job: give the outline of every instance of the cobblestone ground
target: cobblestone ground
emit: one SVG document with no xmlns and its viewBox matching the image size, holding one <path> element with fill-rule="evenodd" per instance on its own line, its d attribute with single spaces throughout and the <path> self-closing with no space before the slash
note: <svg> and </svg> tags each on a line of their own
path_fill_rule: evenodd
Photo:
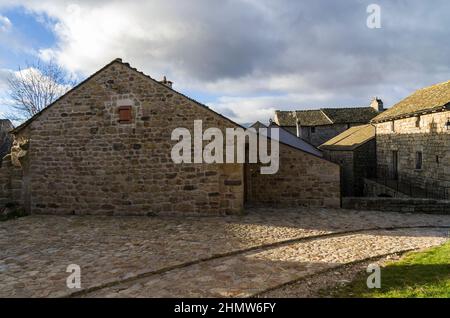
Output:
<svg viewBox="0 0 450 318">
<path fill-rule="evenodd" d="M 357 233 L 349 237 L 334 237 L 261 249 L 174 269 L 158 275 L 149 275 L 154 272 L 213 257 L 283 241 L 356 230 L 396 227 L 427 226 L 450 226 L 450 216 L 404 214 L 322 209 L 253 209 L 245 216 L 214 217 L 210 218 L 162 217 L 108 217 L 80 216 L 67 217 L 47 216 L 33 216 L 0 223 L 0 297 L 49 297 L 67 296 L 74 292 L 66 288 L 66 269 L 69 264 L 78 264 L 81 268 L 83 290 L 108 284 L 114 284 L 108 289 L 101 289 L 86 296 L 243 296 L 277 285 L 330 265 L 344 263 L 369 254 L 369 246 L 376 255 L 393 251 L 430 246 L 442 243 L 445 239 L 445 230 L 413 229 L 390 232 Z M 211 272 L 199 277 L 205 281 L 208 291 L 188 290 L 182 281 L 193 275 L 194 283 L 198 270 Z M 146 275 L 141 279 L 133 279 L 139 275 Z M 120 282 L 131 278 L 129 284 Z M 230 280 L 229 285 L 224 286 L 224 281 Z"/>
<path fill-rule="evenodd" d="M 251 252 L 205 262 L 175 270 L 149 278 L 143 279 L 101 290 L 87 295 L 89 297 L 249 297 L 260 292 L 285 284 L 303 277 L 358 260 L 369 258 L 402 251 L 434 246 L 441 244 L 446 240 L 445 231 L 427 230 L 412 230 L 407 230 L 370 232 L 366 234 L 351 235 L 335 238 L 321 239 L 310 242 L 290 244 L 283 247 L 273 248 L 263 251 Z"/>
</svg>

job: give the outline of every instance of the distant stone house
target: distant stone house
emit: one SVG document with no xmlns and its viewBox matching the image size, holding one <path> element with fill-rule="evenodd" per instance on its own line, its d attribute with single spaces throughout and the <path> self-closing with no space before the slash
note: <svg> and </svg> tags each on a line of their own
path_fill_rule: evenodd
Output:
<svg viewBox="0 0 450 318">
<path fill-rule="evenodd" d="M 298 137 L 290 131 L 284 128 L 279 126 L 273 122 L 272 122 L 267 126 L 258 121 L 249 127 L 257 129 L 263 128 L 267 129 L 267 136 L 271 138 L 275 138 L 273 133 L 276 129 L 278 135 L 276 139 L 285 144 L 314 155 L 319 157 L 323 157 L 323 153 L 317 148 L 311 144 L 302 139 Z"/>
<path fill-rule="evenodd" d="M 338 108 L 325 108 L 314 110 L 284 111 L 276 110 L 274 118 L 274 122 L 278 125 L 287 129 L 294 133 L 301 138 L 317 147 L 351 127 L 369 123 L 375 117 L 383 110 L 383 102 L 376 97 L 372 102 L 370 107 Z"/>
<path fill-rule="evenodd" d="M 433 194 L 446 198 L 450 198 L 450 81 L 418 90 L 372 120 L 376 127 L 377 159 L 377 173 L 379 178 L 386 179 L 398 180 L 404 190 L 418 188 L 423 190 L 419 196 Z"/>
<path fill-rule="evenodd" d="M 2 159 L 8 154 L 9 154 L 12 143 L 12 139 L 10 133 L 10 132 L 14 127 L 10 120 L 6 119 L 0 119 L 0 164 L 1 166 Z"/>
<path fill-rule="evenodd" d="M 0 189 L 0 202 L 10 201 L 21 203 L 30 213 L 61 214 L 144 215 L 153 214 L 218 215 L 242 213 L 246 204 L 268 206 L 311 206 L 336 207 L 340 206 L 339 166 L 319 157 L 285 144 L 280 144 L 280 167 L 278 173 L 273 175 L 261 175 L 259 168 L 262 164 L 239 164 L 173 163 L 171 156 L 172 147 L 178 142 L 170 139 L 174 128 L 186 128 L 193 134 L 194 120 L 203 120 L 203 130 L 214 127 L 225 133 L 225 128 L 239 128 L 239 125 L 173 89 L 171 83 L 166 80 L 159 82 L 116 59 L 94 74 L 29 120 L 13 130 L 14 140 L 13 147 L 0 170 L 0 179 L 3 183 Z"/>
<path fill-rule="evenodd" d="M 364 178 L 372 178 L 376 176 L 376 152 L 375 127 L 368 123 L 367 125 L 355 126 L 347 130 L 318 147 L 323 153 L 325 158 L 341 165 L 341 191 L 343 196 L 364 196 Z"/>
</svg>

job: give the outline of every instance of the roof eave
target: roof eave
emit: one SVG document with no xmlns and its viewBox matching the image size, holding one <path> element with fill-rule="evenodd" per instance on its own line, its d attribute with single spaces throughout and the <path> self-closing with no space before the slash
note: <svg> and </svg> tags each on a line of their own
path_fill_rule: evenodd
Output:
<svg viewBox="0 0 450 318">
<path fill-rule="evenodd" d="M 420 115 L 424 115 L 438 112 L 448 110 L 450 106 L 449 107 L 450 103 L 447 104 L 442 106 L 440 106 L 436 107 L 418 111 L 409 113 L 407 113 L 395 116 L 390 116 L 376 120 L 376 118 L 371 121 L 372 124 L 387 122 L 389 121 L 402 119 L 414 117 Z"/>
</svg>

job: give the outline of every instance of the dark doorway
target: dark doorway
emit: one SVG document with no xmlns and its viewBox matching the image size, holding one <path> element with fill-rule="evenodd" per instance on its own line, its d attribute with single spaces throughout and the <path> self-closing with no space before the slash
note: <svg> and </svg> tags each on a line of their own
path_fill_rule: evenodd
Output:
<svg viewBox="0 0 450 318">
<path fill-rule="evenodd" d="M 394 180 L 398 180 L 398 151 L 396 150 L 392 152 L 392 164 L 393 178 Z"/>
</svg>

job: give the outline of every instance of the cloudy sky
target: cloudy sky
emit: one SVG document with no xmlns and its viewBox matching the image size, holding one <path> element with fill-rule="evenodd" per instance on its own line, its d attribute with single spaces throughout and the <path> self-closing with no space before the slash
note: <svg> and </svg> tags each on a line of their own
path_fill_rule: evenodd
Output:
<svg viewBox="0 0 450 318">
<path fill-rule="evenodd" d="M 259 120 L 267 121 L 276 109 L 296 109 L 368 105 L 372 96 L 380 96 L 388 107 L 418 88 L 450 79 L 450 2 L 446 0 L 423 1 L 419 0 L 350 0 L 346 1 L 252 0 L 154 0 L 138 1 L 92 0 L 75 1 L 59 0 L 0 0 L 0 101 L 6 98 L 5 77 L 21 65 L 38 58 L 55 60 L 68 71 L 83 79 L 118 56 L 157 80 L 165 75 L 175 83 L 174 88 L 212 107 L 219 112 L 241 123 Z M 367 8 L 373 2 L 381 7 L 381 29 L 367 28 Z M 6 109 L 4 105 L 0 105 L 0 113 Z"/>
</svg>

